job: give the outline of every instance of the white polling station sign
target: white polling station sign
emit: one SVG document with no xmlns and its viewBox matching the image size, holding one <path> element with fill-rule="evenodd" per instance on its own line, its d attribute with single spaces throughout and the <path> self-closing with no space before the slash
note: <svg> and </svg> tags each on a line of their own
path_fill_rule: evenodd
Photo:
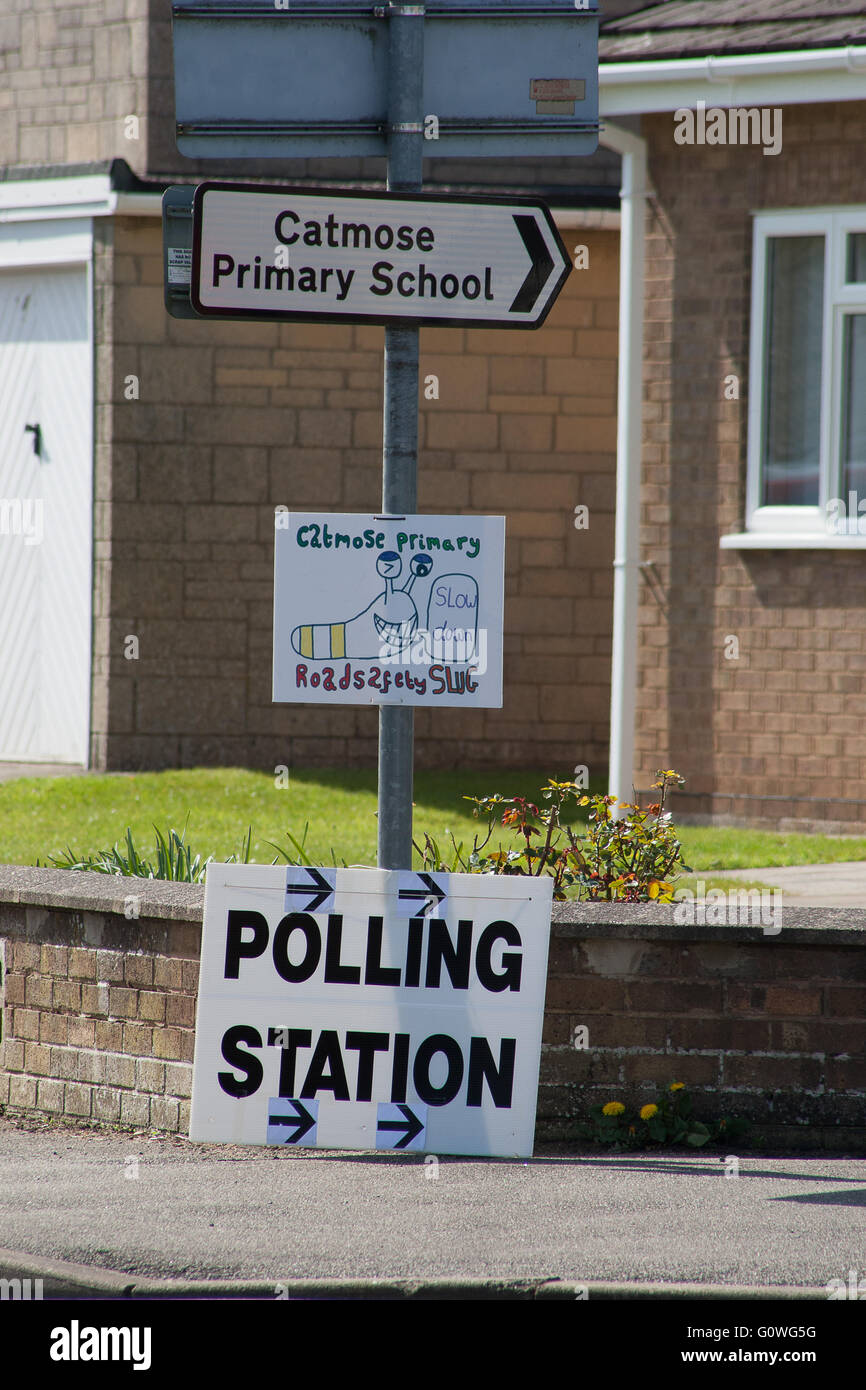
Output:
<svg viewBox="0 0 866 1390">
<path fill-rule="evenodd" d="M 573 267 L 546 206 L 537 200 L 477 199 L 418 194 L 371 193 L 207 183 L 197 186 L 193 201 L 192 306 L 199 315 L 316 320 L 336 322 L 440 324 L 534 328 L 542 323 Z"/>
<path fill-rule="evenodd" d="M 552 880 L 541 878 L 358 869 L 326 870 L 328 901 L 318 902 L 322 887 L 298 868 L 211 863 L 207 869 L 190 1131 L 196 1141 L 348 1149 L 390 1149 L 485 1156 L 528 1156 L 532 1154 L 546 983 Z M 313 905 L 292 891 L 312 892 Z"/>
<path fill-rule="evenodd" d="M 390 518 L 372 515 L 292 513 L 279 508 L 275 515 L 275 566 L 273 696 L 275 702 L 501 707 L 505 518 L 419 515 Z"/>
</svg>

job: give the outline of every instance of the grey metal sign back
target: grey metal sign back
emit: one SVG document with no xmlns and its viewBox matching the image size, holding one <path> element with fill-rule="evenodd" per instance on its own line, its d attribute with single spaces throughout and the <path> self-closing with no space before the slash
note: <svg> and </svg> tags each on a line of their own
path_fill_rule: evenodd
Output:
<svg viewBox="0 0 866 1390">
<path fill-rule="evenodd" d="M 192 158 L 261 158 L 383 156 L 387 154 L 389 57 L 388 7 L 349 0 L 178 0 L 172 7 L 178 151 Z M 424 157 L 586 156 L 596 151 L 598 139 L 598 10 L 567 0 L 475 0 L 471 3 L 433 1 L 416 7 L 424 23 Z"/>
<path fill-rule="evenodd" d="M 192 207 L 195 185 L 175 185 L 166 190 L 162 198 L 164 304 L 170 315 L 180 318 L 198 318 L 190 303 L 193 229 Z"/>
</svg>

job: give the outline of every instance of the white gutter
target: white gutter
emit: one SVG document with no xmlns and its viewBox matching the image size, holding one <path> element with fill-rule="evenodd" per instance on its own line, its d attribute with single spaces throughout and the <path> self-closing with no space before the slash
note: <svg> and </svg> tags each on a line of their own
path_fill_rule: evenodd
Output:
<svg viewBox="0 0 866 1390">
<path fill-rule="evenodd" d="M 608 124 L 600 135 L 602 145 L 622 155 L 619 313 L 616 501 L 610 726 L 609 793 L 621 801 L 631 801 L 634 770 L 638 617 L 639 559 L 643 370 L 644 268 L 647 155 L 646 141 L 635 134 Z"/>
<path fill-rule="evenodd" d="M 117 192 L 112 189 L 109 174 L 90 175 L 36 179 L 0 180 L 0 223 L 17 222 L 39 222 L 58 219 L 120 215 L 161 216 L 161 194 L 157 192 Z"/>
<path fill-rule="evenodd" d="M 698 98 L 719 106 L 778 106 L 829 101 L 866 100 L 866 46 L 848 47 L 758 55 L 603 63 L 599 67 L 601 117 L 675 110 L 694 106 Z"/>
</svg>

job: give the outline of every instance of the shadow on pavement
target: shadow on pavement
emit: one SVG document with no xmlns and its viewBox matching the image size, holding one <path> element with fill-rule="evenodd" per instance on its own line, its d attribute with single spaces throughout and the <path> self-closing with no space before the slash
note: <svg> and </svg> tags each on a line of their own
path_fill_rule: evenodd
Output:
<svg viewBox="0 0 866 1390">
<path fill-rule="evenodd" d="M 866 1192 L 862 1189 L 852 1189 L 852 1190 L 802 1195 L 779 1196 L 770 1198 L 771 1201 L 793 1202 L 803 1204 L 819 1204 L 853 1206 L 866 1206 Z"/>
<path fill-rule="evenodd" d="M 607 1171 L 672 1173 L 677 1175 L 718 1177 L 719 1171 L 710 1165 L 675 1160 L 664 1156 L 632 1159 L 601 1156 L 539 1156 L 525 1159 L 444 1154 L 435 1156 L 441 1164 L 456 1163 L 470 1165 L 538 1167 L 553 1166 L 576 1167 L 602 1167 Z M 345 1163 L 393 1166 L 423 1166 L 427 1154 L 420 1152 L 397 1154 L 393 1152 L 309 1151 L 304 1155 L 298 1150 L 284 1152 L 280 1150 L 271 1155 L 277 1161 L 303 1160 L 328 1163 Z M 740 1162 L 740 1177 L 772 1178 L 777 1180 L 837 1183 L 843 1180 L 840 1176 L 814 1174 L 808 1171 L 769 1170 L 743 1166 L 749 1162 L 749 1155 L 738 1155 Z M 803 1197 L 775 1198 L 771 1200 L 820 1201 L 824 1197 Z M 866 1204 L 866 1187 L 852 1190 L 861 1194 L 858 1200 Z M 726 1157 L 706 1155 L 720 1165 L 725 1163 Z M 859 1181 L 866 1185 L 866 1173 L 862 1179 L 852 1179 L 846 1174 L 844 1182 Z M 835 1161 L 816 1155 L 816 1161 Z M 832 1200 L 831 1194 L 825 1200 Z"/>
</svg>

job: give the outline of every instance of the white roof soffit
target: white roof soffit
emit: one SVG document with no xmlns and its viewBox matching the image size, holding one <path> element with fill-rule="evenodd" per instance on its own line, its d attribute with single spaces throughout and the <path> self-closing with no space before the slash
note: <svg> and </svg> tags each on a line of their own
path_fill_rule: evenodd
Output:
<svg viewBox="0 0 866 1390">
<path fill-rule="evenodd" d="M 109 216 L 115 214 L 130 216 L 161 216 L 162 196 L 160 192 L 120 192 L 112 190 L 110 178 L 106 173 L 80 176 L 40 179 L 0 180 L 0 223 L 57 219 L 73 216 Z M 556 224 L 566 229 L 588 229 L 619 230 L 621 213 L 614 209 L 564 209 L 551 205 Z M 429 187 L 424 191 L 436 191 Z"/>
<path fill-rule="evenodd" d="M 599 64 L 600 116 L 607 117 L 693 108 L 698 100 L 705 100 L 708 106 L 777 106 L 835 101 L 866 100 L 866 46 L 754 55 Z"/>
<path fill-rule="evenodd" d="M 106 173 L 79 176 L 38 179 L 0 180 L 0 223 L 49 220 L 57 218 L 110 216 L 116 213 L 128 215 L 161 215 L 161 195 L 157 192 L 118 192 L 112 189 L 110 176 Z"/>
</svg>

